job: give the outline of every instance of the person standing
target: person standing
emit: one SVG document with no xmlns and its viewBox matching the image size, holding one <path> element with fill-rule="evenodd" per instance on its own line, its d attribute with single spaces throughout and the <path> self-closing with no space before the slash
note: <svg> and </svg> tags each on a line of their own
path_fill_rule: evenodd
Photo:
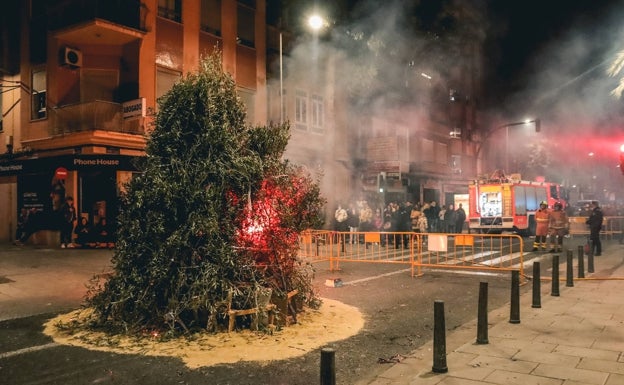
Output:
<svg viewBox="0 0 624 385">
<path fill-rule="evenodd" d="M 353 203 L 351 203 L 347 212 L 348 216 L 347 221 L 347 225 L 349 229 L 350 234 L 349 239 L 350 244 L 357 244 L 357 234 L 359 223 L 359 215 Z"/>
<path fill-rule="evenodd" d="M 445 225 L 444 232 L 449 233 L 453 233 L 455 232 L 456 222 L 456 216 L 457 214 L 453 204 L 449 204 L 448 207 L 445 212 L 444 217 L 444 223 Z"/>
<path fill-rule="evenodd" d="M 458 233 L 462 233 L 465 220 L 466 220 L 466 214 L 464 209 L 463 208 L 462 203 L 459 203 L 458 208 L 456 211 L 456 223 L 455 232 Z"/>
<path fill-rule="evenodd" d="M 586 221 L 586 223 L 589 227 L 590 231 L 590 246 L 594 256 L 600 256 L 602 251 L 602 247 L 600 237 L 600 230 L 601 232 L 604 217 L 601 209 L 599 206 L 597 201 L 591 201 L 591 211 L 590 215 Z"/>
<path fill-rule="evenodd" d="M 569 226 L 569 222 L 568 217 L 565 211 L 563 211 L 563 206 L 560 202 L 556 202 L 553 207 L 554 210 L 550 213 L 549 219 L 549 223 L 550 243 L 552 243 L 552 248 L 549 252 L 562 252 L 563 239 L 568 232 Z"/>
<path fill-rule="evenodd" d="M 536 231 L 535 238 L 532 251 L 537 251 L 540 249 L 545 252 L 546 248 L 546 238 L 548 234 L 549 221 L 550 211 L 548 208 L 548 204 L 545 200 L 540 203 L 540 208 L 536 211 L 535 215 L 536 227 Z"/>
<path fill-rule="evenodd" d="M 71 247 L 72 243 L 72 238 L 74 226 L 76 218 L 76 210 L 73 201 L 73 197 L 67 196 L 65 199 L 65 201 L 61 207 L 61 215 L 62 213 L 61 222 L 60 234 L 61 238 L 61 248 Z"/>
<path fill-rule="evenodd" d="M 346 210 L 339 204 L 336 210 L 334 215 L 335 221 L 335 230 L 337 233 L 338 241 L 343 242 L 345 235 L 344 233 L 349 231 L 347 222 L 348 216 L 347 210 Z"/>
</svg>

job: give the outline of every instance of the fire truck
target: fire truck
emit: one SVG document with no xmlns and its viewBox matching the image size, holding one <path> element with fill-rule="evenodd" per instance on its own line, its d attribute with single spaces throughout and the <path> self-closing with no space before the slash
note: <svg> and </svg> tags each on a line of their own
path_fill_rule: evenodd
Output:
<svg viewBox="0 0 624 385">
<path fill-rule="evenodd" d="M 512 231 L 524 236 L 535 235 L 535 213 L 539 208 L 540 202 L 546 201 L 551 209 L 556 202 L 560 202 L 564 208 L 567 206 L 565 190 L 561 185 L 541 180 L 531 181 L 521 180 L 519 173 L 507 177 L 498 171 L 491 176 L 483 179 L 472 181 L 469 186 L 469 213 L 468 218 L 470 230 L 481 233 L 500 233 L 504 231 Z"/>
</svg>

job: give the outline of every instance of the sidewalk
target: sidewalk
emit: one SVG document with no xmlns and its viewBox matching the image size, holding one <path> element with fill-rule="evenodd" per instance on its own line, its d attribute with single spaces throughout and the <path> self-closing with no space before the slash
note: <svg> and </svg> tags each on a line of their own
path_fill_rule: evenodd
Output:
<svg viewBox="0 0 624 385">
<path fill-rule="evenodd" d="M 64 249 L 30 245 L 19 246 L 3 243 L 0 247 L 0 321 L 39 314 L 57 312 L 76 308 L 82 304 L 87 290 L 86 284 L 96 274 L 110 270 L 110 261 L 113 251 L 105 249 Z"/>
<path fill-rule="evenodd" d="M 624 246 L 612 241 L 603 243 L 604 249 L 602 256 L 594 258 L 595 273 L 587 273 L 587 257 L 585 257 L 585 279 L 578 279 L 575 250 L 574 287 L 566 287 L 566 259 L 560 255 L 560 296 L 551 296 L 551 267 L 541 263 L 541 308 L 532 308 L 532 290 L 520 298 L 520 324 L 509 324 L 510 310 L 509 306 L 488 312 L 488 344 L 476 345 L 477 320 L 446 334 L 447 374 L 432 373 L 433 357 L 432 341 L 416 350 L 408 357 L 385 372 L 369 384 L 374 385 L 398 384 L 457 385 L 495 384 L 514 385 L 580 385 L 584 384 L 615 385 L 624 384 Z"/>
</svg>

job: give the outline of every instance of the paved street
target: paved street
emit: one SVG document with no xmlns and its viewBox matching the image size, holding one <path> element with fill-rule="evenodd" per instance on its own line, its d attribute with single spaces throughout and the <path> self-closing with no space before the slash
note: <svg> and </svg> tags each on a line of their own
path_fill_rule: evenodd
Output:
<svg viewBox="0 0 624 385">
<path fill-rule="evenodd" d="M 315 282 L 322 297 L 336 299 L 360 308 L 367 319 L 365 329 L 354 337 L 335 343 L 337 384 L 469 384 L 488 383 L 511 384 L 617 384 L 624 372 L 624 338 L 621 334 L 624 308 L 620 295 L 624 282 L 615 278 L 624 277 L 622 254 L 624 246 L 607 241 L 604 255 L 596 260 L 596 272 L 569 288 L 562 281 L 560 297 L 550 297 L 549 254 L 542 255 L 542 309 L 531 309 L 531 284 L 521 286 L 521 324 L 509 324 L 509 276 L 428 271 L 423 277 L 412 278 L 402 265 L 345 264 L 340 272 L 329 272 L 323 264 L 318 264 Z M 8 384 L 76 384 L 93 383 L 154 384 L 318 384 L 319 350 L 296 359 L 258 363 L 242 363 L 189 370 L 177 359 L 95 352 L 80 348 L 57 345 L 41 332 L 43 323 L 56 313 L 75 308 L 81 304 L 86 282 L 95 274 L 107 271 L 112 252 L 108 250 L 68 250 L 0 245 L 0 378 L 9 379 Z M 449 373 L 432 375 L 431 343 L 433 324 L 433 302 L 437 298 L 445 301 L 448 363 Z M 476 302 L 480 280 L 489 282 L 489 345 L 475 345 Z M 337 276 L 342 279 L 346 286 L 332 289 L 323 285 L 326 279 Z M 389 358 L 398 354 L 406 358 L 397 364 L 379 364 L 379 358 Z M 561 362 L 574 364 L 574 368 L 563 369 Z M 565 263 L 561 267 L 561 278 L 565 279 Z M 565 383 L 564 375 L 571 375 Z"/>
</svg>

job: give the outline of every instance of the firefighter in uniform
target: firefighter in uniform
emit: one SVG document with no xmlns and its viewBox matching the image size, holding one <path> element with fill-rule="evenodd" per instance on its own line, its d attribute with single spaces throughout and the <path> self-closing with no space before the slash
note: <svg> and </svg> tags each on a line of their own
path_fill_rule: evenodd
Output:
<svg viewBox="0 0 624 385">
<path fill-rule="evenodd" d="M 548 208 L 548 204 L 545 200 L 540 203 L 540 208 L 536 211 L 535 215 L 536 225 L 536 233 L 535 240 L 533 246 L 533 251 L 537 251 L 540 249 L 545 252 L 546 248 L 546 237 L 548 233 L 549 221 L 550 210 Z"/>
<path fill-rule="evenodd" d="M 563 210 L 563 206 L 560 202 L 556 202 L 553 207 L 554 209 L 550 214 L 549 221 L 549 225 L 550 243 L 552 243 L 552 248 L 549 252 L 561 252 L 562 248 L 563 240 L 564 236 L 568 234 L 569 226 L 569 222 L 567 214 Z"/>
</svg>

